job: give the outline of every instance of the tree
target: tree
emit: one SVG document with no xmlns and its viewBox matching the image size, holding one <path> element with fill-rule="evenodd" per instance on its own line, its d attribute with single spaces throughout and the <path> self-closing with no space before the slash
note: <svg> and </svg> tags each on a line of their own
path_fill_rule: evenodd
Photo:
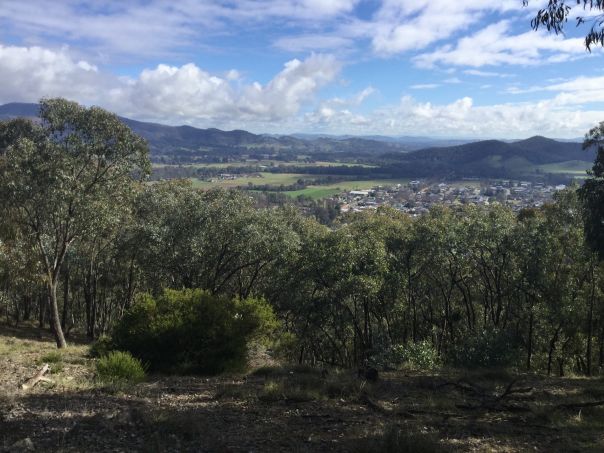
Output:
<svg viewBox="0 0 604 453">
<path fill-rule="evenodd" d="M 568 2 L 564 0 L 548 0 L 547 6 L 539 10 L 531 22 L 531 26 L 536 30 L 542 27 L 557 34 L 562 33 L 571 12 L 571 7 L 568 3 L 582 5 L 584 10 L 597 11 L 604 11 L 604 0 L 576 0 L 573 2 Z M 576 23 L 577 27 L 590 22 L 591 27 L 585 38 L 585 46 L 590 52 L 593 45 L 597 45 L 604 46 L 604 13 L 591 16 L 576 16 Z M 523 0 L 524 6 L 528 5 L 529 0 Z"/>
<path fill-rule="evenodd" d="M 39 122 L 20 119 L 8 121 L 0 126 L 0 155 L 4 155 L 0 168 L 0 195 L 6 216 L 16 223 L 22 234 L 32 242 L 40 260 L 50 308 L 52 329 L 59 349 L 66 346 L 58 312 L 57 291 L 61 269 L 67 252 L 73 244 L 104 229 L 113 221 L 115 211 L 126 207 L 132 190 L 133 174 L 142 177 L 148 174 L 150 169 L 147 146 L 143 139 L 134 134 L 117 116 L 97 107 L 85 108 L 73 102 L 58 98 L 41 100 Z"/>
<path fill-rule="evenodd" d="M 591 129 L 586 135 L 583 145 L 584 149 L 596 148 L 597 152 L 596 158 L 594 164 L 590 173 L 591 177 L 585 180 L 584 184 L 579 191 L 580 195 L 585 207 L 584 217 L 586 238 L 592 249 L 598 253 L 600 259 L 604 259 L 604 122 L 601 122 L 598 126 Z"/>
</svg>

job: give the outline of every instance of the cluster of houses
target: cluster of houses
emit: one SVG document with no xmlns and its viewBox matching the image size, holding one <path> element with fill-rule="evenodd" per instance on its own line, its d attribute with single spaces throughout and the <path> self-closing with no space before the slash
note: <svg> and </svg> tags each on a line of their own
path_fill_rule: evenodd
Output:
<svg viewBox="0 0 604 453">
<path fill-rule="evenodd" d="M 368 190 L 355 190 L 336 196 L 341 212 L 355 212 L 374 209 L 384 205 L 393 207 L 414 216 L 420 215 L 429 211 L 432 206 L 437 205 L 453 206 L 467 204 L 482 205 L 486 206 L 495 203 L 506 205 L 515 211 L 530 207 L 539 207 L 552 200 L 553 194 L 558 191 L 563 190 L 566 186 L 562 185 L 554 186 L 544 184 L 521 181 L 499 180 L 497 181 L 471 181 L 456 183 L 413 181 L 407 184 L 398 184 L 391 186 L 378 186 Z"/>
</svg>

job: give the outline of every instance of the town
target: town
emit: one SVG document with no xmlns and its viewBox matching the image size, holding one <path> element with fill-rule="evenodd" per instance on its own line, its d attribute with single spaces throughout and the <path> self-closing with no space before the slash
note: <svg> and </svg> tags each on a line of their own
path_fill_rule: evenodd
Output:
<svg viewBox="0 0 604 453">
<path fill-rule="evenodd" d="M 440 182 L 430 182 L 416 180 L 406 184 L 399 184 L 392 186 L 377 186 L 369 190 L 355 190 L 333 197 L 339 204 L 341 212 L 358 212 L 366 210 L 376 209 L 381 206 L 389 206 L 411 215 L 416 216 L 426 213 L 435 205 L 448 206 L 452 207 L 467 204 L 487 206 L 496 203 L 507 206 L 516 212 L 526 208 L 540 207 L 551 201 L 555 192 L 565 189 L 567 185 L 559 185 L 555 186 L 532 182 L 507 180 L 485 181 L 471 180 L 452 183 Z"/>
</svg>

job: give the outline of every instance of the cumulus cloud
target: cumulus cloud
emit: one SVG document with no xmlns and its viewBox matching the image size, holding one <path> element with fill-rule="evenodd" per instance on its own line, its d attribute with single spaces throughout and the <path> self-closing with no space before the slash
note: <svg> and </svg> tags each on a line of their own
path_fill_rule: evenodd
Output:
<svg viewBox="0 0 604 453">
<path fill-rule="evenodd" d="M 135 78 L 119 78 L 107 73 L 102 73 L 92 64 L 74 59 L 66 48 L 54 51 L 37 47 L 0 46 L 0 102 L 19 101 L 36 101 L 43 96 L 62 96 L 88 104 L 97 104 L 125 115 L 170 122 L 186 121 L 264 121 L 277 120 L 297 114 L 304 104 L 310 102 L 321 88 L 335 80 L 342 66 L 334 56 L 315 54 L 303 60 L 294 59 L 284 64 L 284 68 L 264 85 L 257 82 L 245 84 L 232 82 L 240 80 L 240 74 L 233 70 L 222 76 L 214 75 L 191 63 L 179 67 L 161 64 L 152 69 L 145 69 Z"/>
<path fill-rule="evenodd" d="M 51 50 L 35 46 L 30 47 L 5 46 L 0 44 L 0 101 L 6 102 L 14 100 L 29 101 L 37 101 L 40 97 L 51 96 L 62 96 L 76 98 L 83 102 L 89 102 L 97 98 L 99 92 L 104 92 L 111 87 L 112 83 L 118 83 L 117 78 L 100 74 L 96 66 L 86 61 L 74 59 L 66 47 L 56 50 Z"/>
</svg>

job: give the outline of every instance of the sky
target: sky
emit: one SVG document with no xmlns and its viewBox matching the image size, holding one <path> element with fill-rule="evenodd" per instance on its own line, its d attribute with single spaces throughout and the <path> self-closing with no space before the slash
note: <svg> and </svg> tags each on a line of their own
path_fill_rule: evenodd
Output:
<svg viewBox="0 0 604 453">
<path fill-rule="evenodd" d="M 578 28 L 570 21 L 563 36 L 532 30 L 529 21 L 546 0 L 531 0 L 526 8 L 520 0 L 157 0 L 0 0 L 0 104 L 11 102 L 37 102 L 40 98 L 61 96 L 88 105 L 96 105 L 134 119 L 169 124 L 279 134 L 296 133 L 446 137 L 455 138 L 523 138 L 535 135 L 563 138 L 581 137 L 604 118 L 604 52 L 598 48 L 588 53 L 582 39 L 588 28 Z M 586 13 L 572 10 L 571 17 Z"/>
</svg>

